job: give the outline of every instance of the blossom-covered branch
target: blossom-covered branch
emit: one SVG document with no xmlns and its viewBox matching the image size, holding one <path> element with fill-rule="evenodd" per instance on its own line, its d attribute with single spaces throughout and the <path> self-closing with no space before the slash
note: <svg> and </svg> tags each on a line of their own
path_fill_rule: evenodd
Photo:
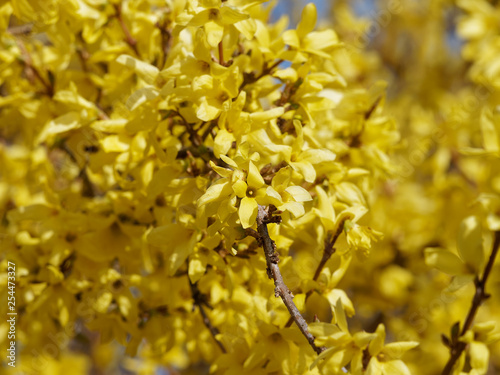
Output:
<svg viewBox="0 0 500 375">
<path fill-rule="evenodd" d="M 336 231 L 329 238 L 325 240 L 324 249 L 323 253 L 322 258 L 316 269 L 313 279 L 316 282 L 322 270 L 325 266 L 328 261 L 335 252 L 336 250 L 334 246 L 338 238 L 343 231 L 344 223 L 348 218 L 344 218 L 341 222 Z M 309 290 L 306 294 L 305 299 L 307 300 L 312 294 L 314 290 Z M 285 326 L 288 327 L 292 325 L 293 321 L 291 317 Z"/>
<path fill-rule="evenodd" d="M 201 294 L 196 283 L 189 282 L 190 286 L 192 295 L 194 301 L 194 305 L 197 306 L 202 316 L 203 323 L 210 332 L 214 340 L 219 347 L 223 353 L 228 353 L 227 352 L 223 344 L 218 340 L 217 336 L 219 333 L 218 329 L 213 325 L 210 319 L 203 306 L 208 304 L 205 300 L 205 296 Z"/>
<path fill-rule="evenodd" d="M 465 334 L 471 327 L 478 310 L 481 304 L 491 296 L 485 290 L 487 281 L 493 267 L 497 255 L 500 248 L 500 231 L 496 231 L 492 251 L 484 270 L 482 277 L 475 280 L 475 293 L 473 297 L 470 309 L 468 313 L 463 327 L 460 333 L 461 334 L 451 338 L 451 342 L 449 343 L 450 349 L 450 357 L 442 373 L 444 375 L 452 374 L 453 368 L 467 346 L 467 343 L 458 339 Z"/>
<path fill-rule="evenodd" d="M 293 301 L 293 294 L 285 284 L 278 265 L 279 258 L 276 250 L 274 241 L 270 238 L 267 226 L 268 223 L 275 222 L 279 222 L 278 217 L 273 217 L 271 209 L 259 205 L 257 217 L 257 226 L 260 239 L 265 255 L 266 259 L 268 276 L 274 280 L 275 286 L 275 296 L 282 299 L 292 318 L 315 352 L 319 354 L 325 350 L 325 348 L 316 346 L 314 342 L 314 336 L 309 332 L 307 323 L 300 313 Z"/>
</svg>

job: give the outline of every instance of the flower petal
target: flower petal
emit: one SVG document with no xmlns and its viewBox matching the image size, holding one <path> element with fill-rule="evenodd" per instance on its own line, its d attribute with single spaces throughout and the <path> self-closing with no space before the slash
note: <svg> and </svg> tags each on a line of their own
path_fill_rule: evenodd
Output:
<svg viewBox="0 0 500 375">
<path fill-rule="evenodd" d="M 250 161 L 249 164 L 249 169 L 247 178 L 247 182 L 250 187 L 258 189 L 259 188 L 266 184 L 265 183 L 262 176 L 261 175 L 259 169 L 254 165 L 252 161 Z"/>
<path fill-rule="evenodd" d="M 246 197 L 241 200 L 238 214 L 242 225 L 244 229 L 251 227 L 255 222 L 257 216 L 258 210 L 258 205 L 255 199 Z"/>
<path fill-rule="evenodd" d="M 462 259 L 466 264 L 469 267 L 477 274 L 482 267 L 484 262 L 484 253 L 482 243 L 482 229 L 479 220 L 476 216 L 470 216 L 461 221 L 457 242 L 458 251 Z"/>
<path fill-rule="evenodd" d="M 287 192 L 293 197 L 296 202 L 301 202 L 310 201 L 313 199 L 312 198 L 309 192 L 305 189 L 300 186 L 290 186 L 285 189 L 286 193 Z"/>
<path fill-rule="evenodd" d="M 458 256 L 447 250 L 436 248 L 426 248 L 425 251 L 425 260 L 426 264 L 430 267 L 434 267 L 445 273 L 451 275 L 455 275 L 464 274 L 465 269 L 464 264 Z"/>
</svg>

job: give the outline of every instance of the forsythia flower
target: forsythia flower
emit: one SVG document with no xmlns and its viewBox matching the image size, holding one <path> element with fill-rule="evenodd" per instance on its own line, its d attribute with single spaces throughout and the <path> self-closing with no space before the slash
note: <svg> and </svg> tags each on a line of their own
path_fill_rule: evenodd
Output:
<svg viewBox="0 0 500 375">
<path fill-rule="evenodd" d="M 275 20 L 277 1 L 251 0 L 0 0 L 0 280 L 4 319 L 0 324 L 0 347 L 12 366 L 27 374 L 132 372 L 136 373 L 287 374 L 420 375 L 498 372 L 498 333 L 493 322 L 498 311 L 496 258 L 500 244 L 500 153 L 499 64 L 500 4 L 484 0 L 398 2 L 381 0 L 368 18 L 355 16 L 362 9 L 345 0 L 331 1 L 331 10 L 319 13 L 314 2 L 304 6 L 297 25 L 290 25 L 286 16 Z"/>
</svg>

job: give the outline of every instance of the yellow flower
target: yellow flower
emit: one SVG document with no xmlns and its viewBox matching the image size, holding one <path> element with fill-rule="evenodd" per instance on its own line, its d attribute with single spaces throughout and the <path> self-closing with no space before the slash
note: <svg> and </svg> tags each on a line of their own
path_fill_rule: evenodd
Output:
<svg viewBox="0 0 500 375">
<path fill-rule="evenodd" d="M 205 30 L 208 43 L 212 47 L 216 47 L 221 42 L 226 27 L 248 19 L 250 15 L 240 12 L 229 4 L 224 3 L 220 0 L 200 0 L 194 10 L 194 14 L 184 13 L 178 16 L 176 21 L 179 25 L 188 26 L 203 27 Z"/>
<path fill-rule="evenodd" d="M 282 34 L 283 39 L 286 44 L 291 47 L 290 51 L 283 52 L 280 57 L 295 62 L 303 62 L 307 61 L 307 54 L 312 54 L 323 58 L 330 59 L 331 55 L 327 52 L 332 50 L 331 49 L 340 45 L 338 38 L 334 31 L 330 29 L 314 32 L 317 19 L 317 11 L 316 7 L 313 3 L 309 3 L 304 8 L 302 12 L 301 19 L 296 30 L 288 30 Z"/>
<path fill-rule="evenodd" d="M 446 273 L 455 277 L 455 282 L 457 286 L 462 286 L 471 281 L 482 271 L 485 256 L 484 254 L 482 234 L 482 227 L 478 217 L 474 216 L 469 216 L 462 221 L 457 238 L 457 242 L 458 256 L 448 250 L 437 248 L 429 248 L 425 249 L 425 260 L 427 265 L 438 269 Z"/>
<path fill-rule="evenodd" d="M 370 343 L 368 347 L 368 352 L 370 359 L 364 373 L 372 375 L 383 375 L 387 374 L 402 375 L 410 375 L 410 371 L 405 363 L 401 359 L 401 358 L 405 352 L 418 346 L 418 342 L 397 342 L 384 345 L 385 339 L 385 327 L 381 324 L 376 328 L 375 337 Z M 361 374 L 362 372 L 353 371 L 353 374 Z"/>
<path fill-rule="evenodd" d="M 243 228 L 248 228 L 254 225 L 258 211 L 258 205 L 275 205 L 278 209 L 290 211 L 296 217 L 304 213 L 302 202 L 312 200 L 310 194 L 300 186 L 288 186 L 290 179 L 281 180 L 279 176 L 287 172 L 278 173 L 273 180 L 272 187 L 266 184 L 259 170 L 254 163 L 258 161 L 258 155 L 252 155 L 248 160 L 240 156 L 236 159 L 239 164 L 226 156 L 220 156 L 232 169 L 219 167 L 211 163 L 212 168 L 223 178 L 218 180 L 208 188 L 206 192 L 198 201 L 198 207 L 224 200 L 219 205 L 218 216 L 221 221 L 225 220 L 229 214 L 235 211 L 235 206 L 239 197 L 238 217 Z M 279 192 L 274 187 L 278 188 Z"/>
</svg>

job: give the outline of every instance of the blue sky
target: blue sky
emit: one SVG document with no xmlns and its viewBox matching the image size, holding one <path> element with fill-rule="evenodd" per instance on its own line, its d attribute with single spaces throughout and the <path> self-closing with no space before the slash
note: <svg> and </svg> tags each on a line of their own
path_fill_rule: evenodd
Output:
<svg viewBox="0 0 500 375">
<path fill-rule="evenodd" d="M 330 0 L 293 0 L 295 1 L 287 0 L 279 0 L 277 5 L 272 14 L 274 19 L 278 19 L 281 15 L 286 14 L 290 15 L 290 17 L 292 24 L 297 23 L 290 14 L 291 9 L 293 5 L 297 4 L 300 10 L 302 8 L 309 3 L 315 3 L 318 10 L 318 15 L 326 14 L 329 8 Z"/>
</svg>

